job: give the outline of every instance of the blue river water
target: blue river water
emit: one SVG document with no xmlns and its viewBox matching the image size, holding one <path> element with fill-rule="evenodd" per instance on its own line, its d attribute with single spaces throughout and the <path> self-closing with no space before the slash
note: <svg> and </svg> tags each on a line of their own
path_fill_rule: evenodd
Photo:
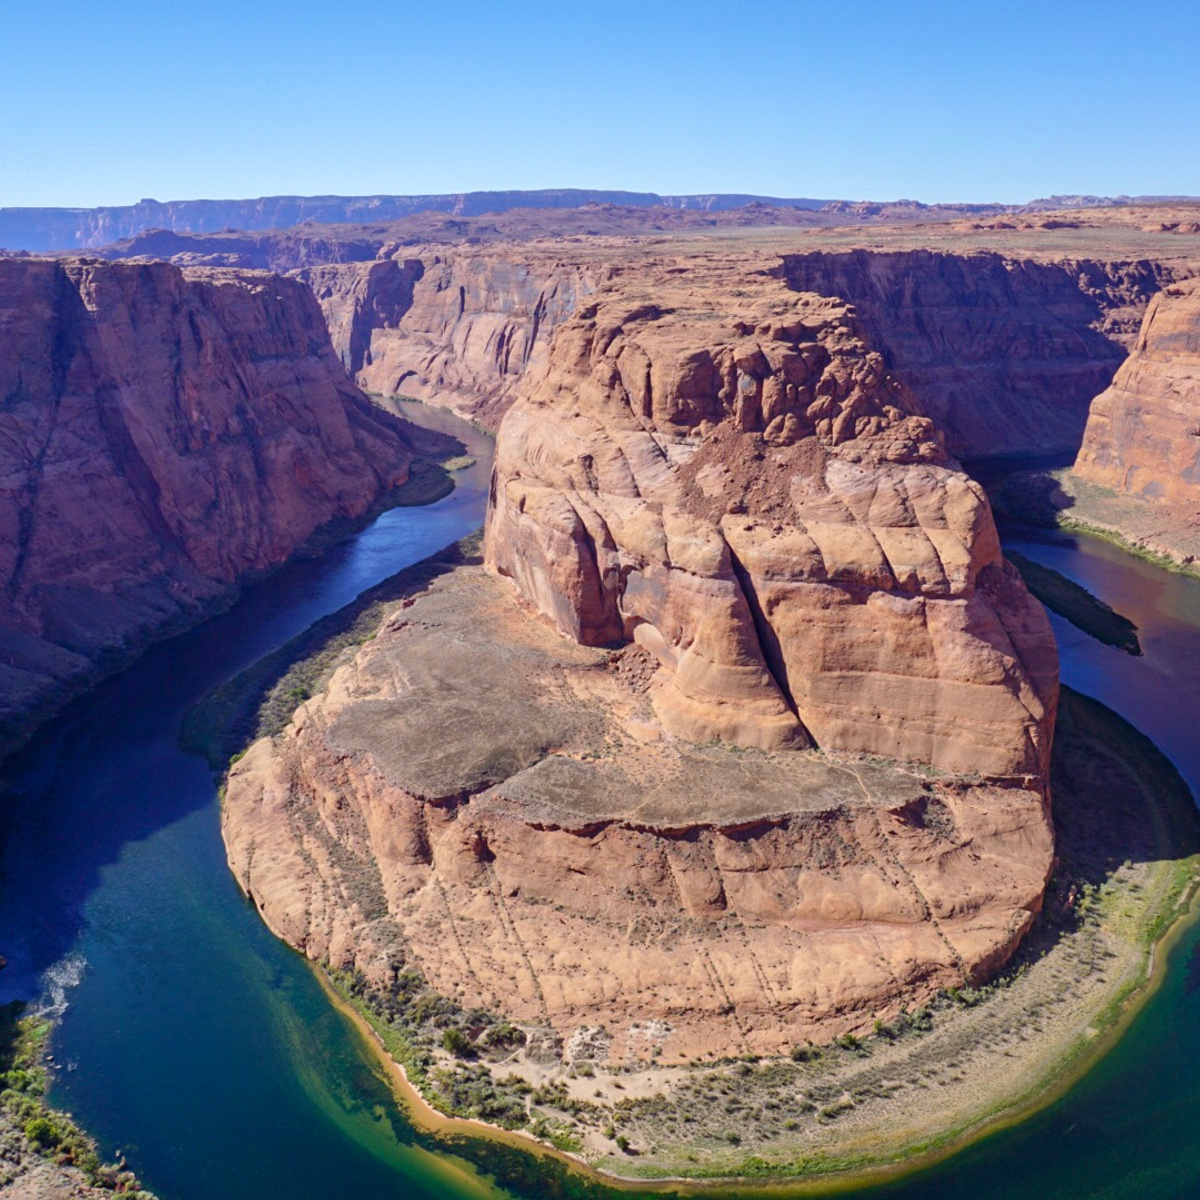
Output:
<svg viewBox="0 0 1200 1200">
<path fill-rule="evenodd" d="M 225 868 L 214 782 L 206 764 L 178 749 L 178 728 L 188 709 L 210 689 L 365 589 L 480 526 L 491 460 L 488 439 L 436 412 L 421 419 L 458 433 L 478 458 L 452 495 L 424 509 L 394 509 L 316 561 L 294 563 L 252 589 L 228 613 L 148 651 L 132 668 L 79 701 L 6 766 L 0 817 L 0 950 L 11 964 L 0 976 L 0 998 L 39 1001 L 59 1013 L 53 1102 L 71 1111 L 111 1155 L 119 1150 L 162 1200 L 347 1200 L 358 1198 L 597 1196 L 605 1190 L 538 1157 L 479 1140 L 444 1143 L 409 1126 L 358 1033 L 329 1004 L 306 964 L 267 932 Z M 985 1139 L 936 1167 L 867 1194 L 908 1198 L 1175 1197 L 1200 1196 L 1200 996 L 1189 991 L 1187 966 L 1200 935 L 1192 928 L 1175 948 L 1165 982 L 1115 1048 L 1057 1103 L 1014 1128 Z M 1093 641 L 1055 617 L 1066 683 L 1105 702 L 1156 741 L 1200 795 L 1200 582 L 1166 573 L 1100 541 L 1061 539 L 1008 543 L 1077 580 L 1139 624 L 1146 656 L 1135 659 Z"/>
</svg>

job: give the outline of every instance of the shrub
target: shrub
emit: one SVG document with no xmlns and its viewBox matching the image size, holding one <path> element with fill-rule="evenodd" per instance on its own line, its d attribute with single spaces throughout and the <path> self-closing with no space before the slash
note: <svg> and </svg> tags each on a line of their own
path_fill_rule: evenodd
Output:
<svg viewBox="0 0 1200 1200">
<path fill-rule="evenodd" d="M 455 1027 L 449 1027 L 444 1031 L 442 1040 L 443 1048 L 450 1053 L 459 1058 L 465 1058 L 473 1055 L 473 1048 L 467 1036 L 459 1029 Z"/>
<path fill-rule="evenodd" d="M 49 1118 L 39 1116 L 28 1121 L 24 1128 L 25 1135 L 31 1144 L 42 1149 L 50 1149 L 58 1145 L 61 1141 L 61 1134 Z"/>
</svg>

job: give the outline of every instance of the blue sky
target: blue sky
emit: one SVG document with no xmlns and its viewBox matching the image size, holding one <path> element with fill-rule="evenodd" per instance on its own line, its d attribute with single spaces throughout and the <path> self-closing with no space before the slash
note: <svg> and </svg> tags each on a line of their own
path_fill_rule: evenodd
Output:
<svg viewBox="0 0 1200 1200">
<path fill-rule="evenodd" d="M 1133 2 L 845 3 L 570 2 L 484 3 L 235 0 L 89 0 L 0 0 L 0 205 L 94 205 L 160 199 L 298 194 L 408 193 L 569 186 L 681 192 L 731 191 L 794 196 L 1018 201 L 1054 192 L 1200 194 L 1200 3 Z"/>
</svg>

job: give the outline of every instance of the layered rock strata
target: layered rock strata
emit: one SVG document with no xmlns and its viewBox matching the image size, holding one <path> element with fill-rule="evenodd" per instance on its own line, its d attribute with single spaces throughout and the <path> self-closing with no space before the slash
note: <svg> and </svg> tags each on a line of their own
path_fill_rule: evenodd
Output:
<svg viewBox="0 0 1200 1200">
<path fill-rule="evenodd" d="M 333 352 L 320 311 L 307 287 L 275 276 L 86 261 L 4 260 L 0 270 L 0 746 L 10 745 L 32 713 L 45 709 L 156 633 L 201 614 L 246 575 L 280 564 L 317 529 L 334 518 L 360 516 L 381 493 L 405 482 L 412 456 L 400 422 L 380 412 L 350 383 Z"/>
<path fill-rule="evenodd" d="M 159 231 L 106 250 L 105 254 L 167 257 L 176 262 L 267 268 L 295 274 L 311 285 L 321 302 L 336 350 L 358 383 L 369 391 L 406 394 L 452 407 L 494 429 L 515 396 L 523 373 L 540 363 L 555 329 L 594 287 L 639 264 L 647 242 L 612 235 L 624 228 L 606 208 L 516 213 L 494 218 L 441 218 L 443 225 L 315 227 L 255 234 L 182 235 Z M 1042 260 L 1028 251 L 1006 255 L 968 249 L 955 253 L 928 249 L 787 251 L 772 265 L 757 248 L 743 256 L 749 274 L 775 265 L 788 286 L 852 303 L 873 346 L 943 430 L 951 452 L 964 456 L 1075 453 L 1091 399 L 1108 385 L 1132 343 L 1149 299 L 1164 283 L 1196 269 L 1194 263 L 1134 258 Z M 677 239 L 680 264 L 705 255 L 704 239 Z M 631 209 L 630 233 L 653 234 L 652 210 Z"/>
<path fill-rule="evenodd" d="M 427 252 L 419 257 L 407 257 L 404 248 L 384 247 L 379 262 L 315 268 L 299 273 L 312 286 L 324 312 L 339 355 L 360 386 L 370 391 L 437 402 L 494 429 L 512 402 L 524 373 L 543 362 L 552 333 L 599 280 L 612 273 L 610 268 L 554 254 L 531 257 L 510 246 L 498 251 Z"/>
<path fill-rule="evenodd" d="M 660 664 L 651 695 L 659 718 L 675 734 L 774 750 L 806 745 L 883 755 L 981 775 L 1045 777 L 1057 688 L 1057 655 L 1044 613 L 1003 558 L 983 491 L 947 458 L 936 428 L 864 338 L 851 308 L 836 300 L 792 293 L 781 283 L 715 262 L 680 279 L 668 266 L 600 292 L 558 332 L 552 356 L 505 419 L 499 438 L 486 544 L 487 564 L 564 633 L 589 646 L 635 641 Z"/>
<path fill-rule="evenodd" d="M 784 256 L 781 275 L 796 290 L 840 297 L 853 304 L 872 344 L 946 434 L 948 449 L 963 457 L 1074 452 L 1080 443 L 1091 400 L 1109 384 L 1126 355 L 1150 298 L 1172 277 L 1173 268 L 1151 261 L 1031 261 L 990 253 L 952 254 L 921 250 L 881 253 L 858 250 L 840 253 L 817 252 Z"/>
<path fill-rule="evenodd" d="M 1151 303 L 1132 352 L 1109 387 L 1091 405 L 1083 443 L 1073 469 L 1075 476 L 1123 495 L 1184 510 L 1194 519 L 1200 515 L 1200 282 L 1190 281 L 1166 287 Z"/>
<path fill-rule="evenodd" d="M 700 262 L 648 261 L 603 285 L 559 328 L 545 363 L 529 372 L 500 432 L 486 536 L 487 573 L 461 567 L 400 606 L 278 737 L 258 741 L 230 773 L 222 822 L 234 872 L 274 930 L 315 959 L 358 968 L 383 988 L 414 967 L 442 994 L 552 1034 L 549 1043 L 614 1059 L 779 1051 L 860 1029 L 946 987 L 982 979 L 1008 958 L 1039 908 L 1054 854 L 1045 779 L 1057 692 L 1056 655 L 1046 616 L 1002 558 L 986 499 L 945 453 L 937 430 L 867 342 L 846 303 L 791 291 L 778 279 L 717 254 Z"/>
<path fill-rule="evenodd" d="M 582 646 L 527 618 L 502 582 L 469 566 L 444 577 L 387 616 L 377 636 L 337 669 L 327 689 L 301 707 L 283 735 L 255 743 L 230 772 L 221 820 L 234 873 L 274 931 L 313 958 L 356 969 L 386 989 L 400 970 L 418 970 L 443 995 L 502 1014 L 563 1054 L 623 1060 L 659 1054 L 663 1062 L 731 1052 L 780 1053 L 805 1039 L 826 1040 L 989 973 L 1008 957 L 1038 909 L 1054 852 L 1046 802 L 1040 788 L 927 773 L 860 757 L 699 746 L 664 735 L 645 694 L 655 661 L 637 646 L 614 653 Z"/>
</svg>

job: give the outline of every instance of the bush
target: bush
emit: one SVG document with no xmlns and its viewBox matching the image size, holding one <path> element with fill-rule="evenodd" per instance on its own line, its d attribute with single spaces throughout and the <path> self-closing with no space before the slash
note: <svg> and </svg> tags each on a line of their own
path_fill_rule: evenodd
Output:
<svg viewBox="0 0 1200 1200">
<path fill-rule="evenodd" d="M 31 1144 L 42 1149 L 50 1149 L 57 1146 L 61 1141 L 61 1134 L 52 1121 L 45 1117 L 35 1117 L 26 1123 L 24 1129 L 25 1135 Z"/>
<path fill-rule="evenodd" d="M 471 1042 L 461 1030 L 455 1027 L 450 1027 L 444 1031 L 442 1040 L 443 1048 L 448 1052 L 459 1058 L 464 1058 L 472 1056 L 474 1052 Z"/>
</svg>

